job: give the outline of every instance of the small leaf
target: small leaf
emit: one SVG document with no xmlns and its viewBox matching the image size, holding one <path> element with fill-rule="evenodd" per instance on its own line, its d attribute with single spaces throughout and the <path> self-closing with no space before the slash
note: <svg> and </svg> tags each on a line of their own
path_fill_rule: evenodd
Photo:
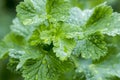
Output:
<svg viewBox="0 0 120 80">
<path fill-rule="evenodd" d="M 55 55 L 61 59 L 59 60 L 65 60 L 70 57 L 73 49 L 74 49 L 75 45 L 75 41 L 72 39 L 61 39 L 63 38 L 59 39 L 57 41 L 57 39 L 53 41 L 53 46 L 54 44 L 53 51 L 57 54 Z"/>
<path fill-rule="evenodd" d="M 19 3 L 21 4 L 17 6 L 17 15 L 19 19 L 20 17 L 20 21 L 25 25 L 38 25 L 42 23 L 46 18 L 46 0 L 24 0 L 26 1 Z"/>
<path fill-rule="evenodd" d="M 20 22 L 18 18 L 15 18 L 13 21 L 13 25 L 11 25 L 11 31 L 15 33 L 17 35 L 22 36 L 27 39 L 28 39 L 30 35 L 31 35 L 33 30 L 35 29 L 31 26 L 31 28 L 28 27 L 30 26 L 25 26 Z"/>
<path fill-rule="evenodd" d="M 8 52 L 8 46 L 2 41 L 0 41 L 0 59 L 4 58 L 4 57 Z"/>
</svg>

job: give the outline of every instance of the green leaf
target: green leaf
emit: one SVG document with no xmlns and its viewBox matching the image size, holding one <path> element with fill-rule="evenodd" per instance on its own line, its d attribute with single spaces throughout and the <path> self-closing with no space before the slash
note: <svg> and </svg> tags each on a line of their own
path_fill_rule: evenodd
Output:
<svg viewBox="0 0 120 80">
<path fill-rule="evenodd" d="M 71 26 L 66 24 L 59 22 L 61 23 L 52 24 L 49 26 L 48 27 L 43 25 L 42 27 L 42 25 L 37 29 L 35 31 L 30 39 L 30 44 L 33 45 L 35 45 L 42 44 L 47 45 L 45 44 L 50 45 L 52 42 L 53 46 L 53 50 L 56 54 L 56 56 L 60 58 L 62 60 L 64 60 L 68 58 L 68 56 L 69 58 L 71 54 L 73 49 L 74 49 L 75 45 L 76 42 L 75 42 L 74 38 L 78 37 L 76 38 L 78 38 L 80 34 L 82 34 L 81 32 L 77 32 L 79 31 L 79 27 L 76 27 L 74 30 L 73 27 L 69 27 Z M 67 31 L 66 29 L 67 27 Z"/>
<path fill-rule="evenodd" d="M 20 21 L 25 25 L 38 25 L 42 23 L 46 18 L 46 0 L 24 0 L 24 2 L 21 2 L 17 7 L 17 15 L 19 19 L 20 17 Z"/>
<path fill-rule="evenodd" d="M 53 51 L 57 54 L 55 55 L 61 59 L 59 60 L 65 60 L 69 57 L 70 57 L 73 50 L 75 46 L 75 41 L 72 39 L 66 39 L 58 38 L 60 39 L 55 39 L 53 42 L 54 48 L 53 46 Z"/>
<path fill-rule="evenodd" d="M 107 50 L 106 43 L 104 41 L 104 36 L 100 33 L 98 32 L 93 34 L 89 36 L 88 37 L 88 38 L 83 39 L 78 41 L 78 42 L 75 49 L 74 48 L 73 54 L 77 55 L 78 56 L 81 54 L 82 57 L 88 59 L 90 58 L 94 60 L 96 59 L 100 59 L 99 58 L 106 55 L 107 54 Z"/>
<path fill-rule="evenodd" d="M 29 39 L 30 46 L 31 45 L 39 45 L 37 44 L 41 43 L 41 41 L 39 37 L 40 33 L 39 34 L 39 30 L 35 30 L 34 32 L 33 30 L 33 33 Z"/>
<path fill-rule="evenodd" d="M 85 35 L 89 35 L 99 31 L 101 32 L 105 29 L 107 24 L 106 21 L 109 21 L 108 17 L 109 18 L 110 18 L 112 14 L 112 8 L 109 6 L 105 4 L 107 3 L 102 3 L 104 4 L 101 4 L 94 8 L 92 14 L 88 20 L 87 21 L 83 28 L 84 30 Z"/>
<path fill-rule="evenodd" d="M 18 48 L 9 49 L 9 56 L 13 59 L 18 59 L 19 61 L 17 67 L 16 65 L 16 70 L 20 69 L 22 66 L 23 68 L 23 66 L 26 62 L 27 60 L 32 59 L 37 59 L 41 56 L 41 52 L 38 50 L 36 49 L 38 49 L 37 46 L 35 50 L 34 47 L 30 47 L 32 48 L 26 46 L 24 47 L 22 49 L 22 47 L 18 49 Z"/>
<path fill-rule="evenodd" d="M 120 60 L 119 61 L 120 56 L 119 52 L 113 51 L 113 53 L 111 53 L 107 47 L 112 46 L 116 46 L 118 50 L 119 51 L 119 45 L 116 45 L 117 43 L 115 39 L 113 40 L 112 44 L 106 44 L 106 42 L 110 43 L 112 42 L 104 38 L 110 36 L 116 37 L 115 36 L 120 34 L 119 25 L 120 20 L 119 18 L 120 14 L 116 13 L 112 13 L 112 8 L 104 3 L 98 6 L 91 10 L 83 10 L 83 11 L 76 7 L 73 7 L 71 0 L 24 0 L 24 2 L 21 2 L 17 7 L 17 18 L 13 20 L 13 24 L 11 27 L 11 32 L 3 39 L 5 43 L 1 42 L 0 43 L 0 58 L 3 58 L 7 51 L 9 52 L 8 54 L 10 57 L 10 66 L 14 68 L 15 66 L 18 71 L 20 69 L 25 80 L 55 80 L 68 79 L 73 80 L 71 79 L 78 80 L 84 79 L 89 80 L 106 80 L 110 78 L 111 79 L 115 80 L 115 79 L 111 77 L 116 77 L 120 78 L 119 64 Z M 75 70 L 74 64 L 75 64 L 77 69 Z M 78 59 L 74 60 L 73 57 Z M 115 52 L 119 53 L 115 55 Z M 72 77 L 68 77 L 69 74 Z M 8 46 L 6 49 L 6 45 Z M 74 72 L 76 71 L 77 73 Z"/>
<path fill-rule="evenodd" d="M 21 47 L 25 46 L 25 42 L 27 42 L 22 38 L 24 37 L 14 34 L 12 32 L 10 33 L 4 37 L 3 41 L 0 42 L 0 58 L 1 58 L 6 54 L 10 52 L 14 52 L 15 54 L 14 49 L 21 49 Z M 15 57 L 15 56 L 14 55 L 14 57 Z"/>
<path fill-rule="evenodd" d="M 110 18 L 105 19 L 104 22 L 105 23 L 106 23 L 105 27 L 106 26 L 104 30 L 101 32 L 104 34 L 108 34 L 106 35 L 113 36 L 120 35 L 120 24 L 119 26 L 120 20 L 120 14 L 118 13 L 113 13 Z M 106 20 L 106 21 L 105 22 L 105 20 Z"/>
<path fill-rule="evenodd" d="M 19 47 L 23 47 L 26 43 L 27 44 L 25 39 L 21 36 L 13 33 L 12 31 L 11 33 L 10 33 L 4 37 L 3 41 L 11 48 Z"/>
<path fill-rule="evenodd" d="M 14 49 L 9 49 L 9 56 L 12 58 L 16 59 L 20 59 L 23 54 L 24 56 L 25 52 L 26 51 L 23 51 L 19 49 L 20 50 Z"/>
<path fill-rule="evenodd" d="M 108 57 L 106 57 L 106 59 L 99 63 L 92 63 L 92 61 L 91 60 L 87 60 L 81 59 L 79 63 L 78 62 L 79 66 L 78 69 L 75 71 L 80 72 L 78 73 L 84 72 L 85 75 L 87 79 L 85 80 L 119 80 L 120 78 L 120 71 L 119 66 L 120 66 L 120 62 L 119 57 L 120 59 L 120 54 L 119 53 L 117 54 L 114 53 Z M 115 77 L 119 78 L 119 79 L 114 79 Z"/>
<path fill-rule="evenodd" d="M 46 9 L 47 7 L 47 13 L 53 18 L 51 20 L 55 19 L 55 21 L 66 21 L 68 19 L 69 15 L 69 11 L 72 6 L 72 3 L 71 5 L 70 0 L 47 0 L 47 4 Z"/>
<path fill-rule="evenodd" d="M 33 31 L 33 33 L 29 39 L 30 45 L 35 45 L 42 44 L 46 44 L 50 45 L 52 41 L 52 39 L 54 35 L 53 34 L 55 33 L 53 33 L 55 29 L 54 29 L 52 25 L 52 29 L 50 26 L 41 25 L 41 26 L 37 28 L 37 29 Z"/>
<path fill-rule="evenodd" d="M 2 41 L 0 41 L 0 59 L 2 59 L 8 52 L 8 46 Z"/>
<path fill-rule="evenodd" d="M 71 5 L 70 1 L 66 0 L 51 0 L 53 1 L 49 0 L 24 0 L 26 1 L 19 3 L 21 4 L 17 6 L 17 15 L 19 19 L 20 17 L 20 21 L 25 25 L 35 25 L 35 26 L 40 24 L 47 19 L 49 19 L 50 17 L 50 21 L 54 21 L 52 20 L 59 21 L 63 21 L 67 20 L 69 15 L 69 11 L 71 7 Z"/>
<path fill-rule="evenodd" d="M 41 53 L 40 51 L 32 48 L 28 48 L 24 50 L 25 52 L 26 53 L 22 55 L 19 59 L 20 61 L 16 68 L 17 70 L 21 68 L 25 63 L 27 60 L 32 59 L 38 59 L 40 57 Z"/>
<path fill-rule="evenodd" d="M 69 18 L 67 22 L 72 25 L 84 26 L 83 25 L 85 24 L 92 14 L 93 10 L 87 10 L 89 9 L 83 10 L 81 10 L 81 9 L 77 7 L 72 7 L 74 8 L 71 8 L 69 12 L 70 14 Z"/>
<path fill-rule="evenodd" d="M 22 36 L 27 39 L 28 37 L 29 39 L 29 36 L 33 33 L 31 32 L 35 29 L 31 26 L 31 28 L 28 27 L 30 26 L 25 26 L 20 22 L 18 18 L 15 18 L 13 21 L 13 25 L 11 25 L 11 31 L 17 35 Z"/>
<path fill-rule="evenodd" d="M 23 76 L 25 79 L 26 80 L 58 80 L 58 79 L 61 74 L 62 73 L 68 71 L 72 68 L 72 63 L 67 61 L 66 62 L 62 62 L 51 53 L 47 54 L 41 54 L 42 57 L 33 64 L 24 66 L 23 69 Z"/>
<path fill-rule="evenodd" d="M 93 12 L 86 24 L 87 27 L 92 27 L 90 25 L 96 24 L 94 23 L 101 21 L 99 20 L 103 20 L 105 17 L 109 17 L 112 13 L 112 11 L 113 11 L 111 7 L 106 5 L 106 1 L 105 3 L 101 4 L 94 8 Z"/>
</svg>

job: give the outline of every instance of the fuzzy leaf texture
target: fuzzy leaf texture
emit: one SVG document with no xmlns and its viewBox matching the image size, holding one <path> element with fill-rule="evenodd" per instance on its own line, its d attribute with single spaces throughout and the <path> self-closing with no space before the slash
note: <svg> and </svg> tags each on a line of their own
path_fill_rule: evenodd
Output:
<svg viewBox="0 0 120 80">
<path fill-rule="evenodd" d="M 104 61 L 104 59 L 99 62 L 96 63 L 91 60 L 87 59 L 89 60 L 81 59 L 79 59 L 78 62 L 78 67 L 76 71 L 78 73 L 82 73 L 83 72 L 85 74 L 86 80 L 119 80 L 120 76 L 120 69 L 119 68 L 120 62 L 119 57 L 120 59 L 120 54 L 118 53 L 113 53 L 109 55 L 108 55 Z M 115 49 L 111 49 L 111 52 L 115 51 L 113 50 Z"/>
<path fill-rule="evenodd" d="M 106 44 L 104 40 L 104 36 L 102 35 L 98 32 L 95 33 L 91 35 L 87 38 L 79 41 L 78 40 L 77 45 L 73 52 L 74 55 L 75 53 L 78 57 L 80 54 L 80 52 L 82 57 L 87 59 L 92 58 L 93 60 L 98 59 L 101 57 L 106 55 L 107 51 L 107 49 Z"/>
<path fill-rule="evenodd" d="M 38 25 L 42 23 L 46 18 L 46 9 L 45 4 L 46 6 L 46 0 L 24 0 L 24 2 L 20 3 L 21 4 L 17 6 L 17 14 L 21 21 L 24 25 Z"/>
<path fill-rule="evenodd" d="M 58 80 L 61 73 L 63 73 L 67 71 L 68 71 L 73 68 L 73 64 L 72 63 L 67 61 L 63 62 L 59 60 L 55 57 L 55 54 L 54 56 L 51 52 L 51 54 L 41 54 L 39 55 L 40 57 L 37 61 L 32 64 L 33 63 L 28 63 L 24 66 L 23 71 L 23 77 L 25 77 L 25 80 Z"/>
<path fill-rule="evenodd" d="M 119 40 L 120 32 L 120 13 L 113 12 L 112 8 L 105 3 L 99 5 L 92 9 L 85 10 L 81 10 L 80 8 L 73 6 L 71 0 L 25 0 L 17 6 L 17 17 L 13 21 L 13 25 L 11 25 L 11 32 L 3 38 L 0 42 L 0 59 L 4 59 L 4 55 L 10 58 L 9 64 L 13 66 L 17 71 L 21 71 L 24 80 L 61 80 L 59 79 L 68 80 L 109 80 L 120 79 L 120 68 L 119 70 L 120 62 L 120 49 L 119 51 L 120 44 L 118 44 Z M 116 39 L 119 39 L 117 42 Z"/>
</svg>

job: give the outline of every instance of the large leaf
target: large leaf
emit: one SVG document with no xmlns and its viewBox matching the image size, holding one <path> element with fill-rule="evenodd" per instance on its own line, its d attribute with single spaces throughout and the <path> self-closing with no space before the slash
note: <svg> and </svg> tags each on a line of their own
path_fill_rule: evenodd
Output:
<svg viewBox="0 0 120 80">
<path fill-rule="evenodd" d="M 98 60 L 93 61 L 92 59 L 85 59 L 78 57 L 80 58 L 76 57 L 73 57 L 74 63 L 75 63 L 77 68 L 76 72 L 80 74 L 78 75 L 82 75 L 85 76 L 86 80 L 119 80 L 120 78 L 120 68 L 119 70 L 120 62 L 120 55 L 119 51 L 120 51 L 119 47 L 120 45 L 118 43 L 120 38 L 118 37 L 113 37 L 115 38 L 111 37 L 107 37 L 108 43 L 109 48 L 108 46 L 108 51 L 109 55 L 108 53 L 107 55 L 103 57 Z M 112 43 L 113 42 L 115 43 Z"/>
<path fill-rule="evenodd" d="M 82 57 L 88 59 L 90 58 L 94 60 L 95 59 L 99 59 L 101 57 L 106 55 L 107 53 L 107 47 L 105 42 L 104 41 L 104 37 L 101 33 L 97 32 L 93 34 L 89 36 L 87 36 L 89 37 L 78 41 L 76 47 L 73 52 L 73 54 L 77 55 L 78 56 L 81 54 Z"/>
<path fill-rule="evenodd" d="M 58 80 L 58 79 L 61 74 L 62 73 L 68 71 L 72 68 L 72 63 L 70 62 L 66 62 L 68 61 L 64 62 L 60 61 L 59 59 L 55 57 L 56 56 L 51 53 L 48 54 L 41 54 L 41 58 L 33 64 L 25 64 L 27 65 L 23 67 L 23 76 L 25 79 L 26 80 Z"/>
<path fill-rule="evenodd" d="M 120 67 L 120 62 L 119 58 L 120 58 L 119 54 L 116 55 L 114 54 L 110 56 L 100 63 L 92 63 L 92 61 L 91 60 L 87 60 L 81 59 L 79 65 L 79 69 L 78 67 L 77 72 L 82 73 L 80 72 L 84 72 L 85 76 L 86 76 L 86 80 L 97 80 L 95 79 L 100 80 L 119 80 L 120 78 L 120 72 L 119 65 Z"/>
<path fill-rule="evenodd" d="M 40 24 L 47 19 L 51 18 L 50 19 L 50 21 L 54 22 L 52 21 L 56 20 L 54 21 L 63 21 L 67 20 L 69 15 L 69 11 L 71 7 L 71 5 L 70 1 L 64 0 L 24 0 L 26 1 L 19 3 L 21 4 L 17 6 L 17 15 L 20 19 L 21 22 L 25 25 L 35 25 L 35 26 Z"/>
</svg>

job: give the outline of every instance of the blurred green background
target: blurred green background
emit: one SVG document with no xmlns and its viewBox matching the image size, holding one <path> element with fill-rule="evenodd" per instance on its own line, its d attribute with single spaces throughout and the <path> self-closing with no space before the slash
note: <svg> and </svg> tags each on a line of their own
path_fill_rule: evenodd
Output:
<svg viewBox="0 0 120 80">
<path fill-rule="evenodd" d="M 16 10 L 16 5 L 19 4 L 20 1 L 24 1 L 22 0 L 0 0 L 0 39 L 2 39 L 8 32 L 9 34 L 10 28 L 11 23 L 12 25 L 12 20 L 14 19 L 16 15 L 16 11 L 15 8 Z M 112 6 L 114 11 L 116 12 L 120 12 L 120 0 L 72 0 L 73 5 L 80 7 L 82 9 L 90 9 L 97 5 L 106 1 L 108 4 Z M 9 71 L 11 70 L 8 70 L 6 66 L 7 66 L 8 59 L 4 60 L 0 60 L 0 80 L 23 80 L 19 74 L 14 73 L 16 72 L 12 73 Z"/>
</svg>

